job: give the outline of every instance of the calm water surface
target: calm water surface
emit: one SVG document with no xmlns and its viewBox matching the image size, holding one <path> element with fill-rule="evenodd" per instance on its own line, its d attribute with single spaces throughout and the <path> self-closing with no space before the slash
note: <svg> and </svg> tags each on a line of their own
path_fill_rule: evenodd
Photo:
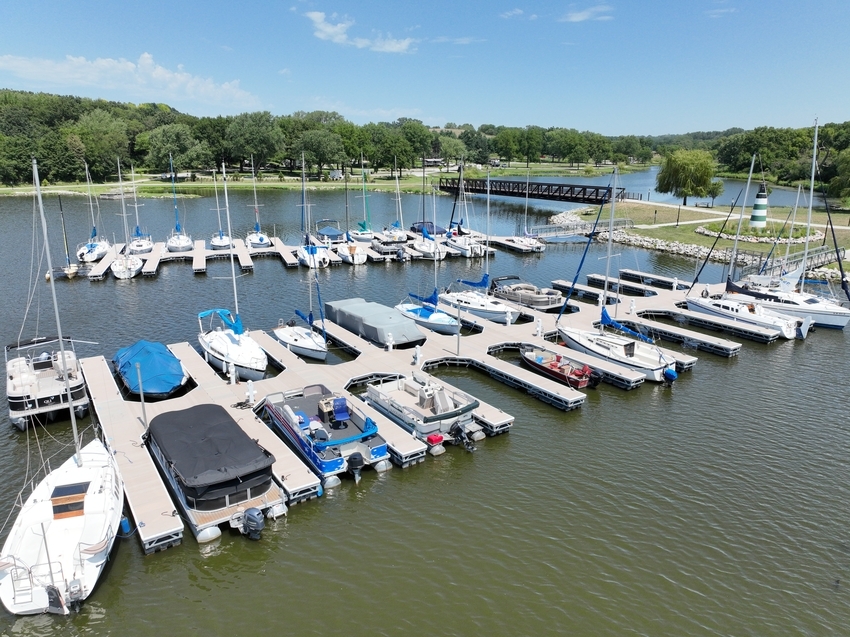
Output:
<svg viewBox="0 0 850 637">
<path fill-rule="evenodd" d="M 729 360 L 699 352 L 700 363 L 671 389 L 647 385 L 629 393 L 606 386 L 590 392 L 583 408 L 565 414 L 471 370 L 443 369 L 438 375 L 517 417 L 512 433 L 482 442 L 474 455 L 458 449 L 409 469 L 378 475 L 368 471 L 358 486 L 349 481 L 320 499 L 294 507 L 287 518 L 270 524 L 259 543 L 226 533 L 219 541 L 199 548 L 187 529 L 183 546 L 145 557 L 135 538 L 122 541 L 102 582 L 78 615 L 17 618 L 0 612 L 0 633 L 11 635 L 289 634 L 592 635 L 845 635 L 850 621 L 850 514 L 848 510 L 848 447 L 846 334 L 820 329 L 807 340 L 763 346 L 746 342 L 740 357 Z M 80 355 L 112 354 L 139 338 L 196 342 L 198 310 L 232 305 L 228 263 L 212 262 L 206 275 L 194 276 L 188 263 L 163 264 L 154 279 L 57 282 L 65 334 L 99 343 L 77 348 Z M 0 198 L 2 260 L 0 319 L 5 343 L 14 341 L 22 324 L 30 270 L 32 203 L 28 198 Z M 238 282 L 240 310 L 248 327 L 269 329 L 307 304 L 306 273 L 263 258 Z M 332 267 L 319 273 L 324 300 L 359 296 L 392 304 L 411 291 L 431 291 L 435 275 L 432 263 Z M 539 285 L 573 276 L 583 245 L 567 243 L 550 246 L 544 255 L 522 256 L 499 252 L 489 265 L 493 276 L 517 273 Z M 37 458 L 35 438 L 11 427 L 4 407 L 0 425 L 0 453 L 2 520 L 26 479 L 28 447 Z M 261 193 L 263 228 L 296 243 L 300 218 L 298 193 Z M 645 269 L 683 278 L 693 276 L 696 264 L 671 256 L 620 248 L 611 266 Z M 212 199 L 181 200 L 184 227 L 197 238 L 210 236 L 217 227 Z M 169 200 L 144 200 L 141 223 L 162 241 L 174 223 Z M 59 423 L 38 431 L 38 445 L 57 462 L 69 456 L 70 424 Z M 62 198 L 72 248 L 87 237 L 89 223 L 84 199 Z M 40 281 L 24 337 L 33 336 L 40 307 L 40 334 L 54 331 L 48 287 Z M 438 265 L 438 285 L 481 274 L 483 265 L 456 259 Z M 494 233 L 511 233 L 524 206 L 493 202 L 490 222 Z M 316 194 L 314 216 L 344 218 L 341 193 Z M 244 236 L 253 221 L 247 195 L 231 197 L 234 229 Z M 395 219 L 393 197 L 377 193 L 369 199 L 374 226 Z M 56 198 L 46 198 L 54 260 L 63 259 Z M 116 202 L 102 202 L 106 233 L 123 234 Z M 604 246 L 593 246 L 586 271 L 604 272 Z M 406 226 L 421 213 L 419 197 L 404 197 Z M 444 196 L 437 201 L 437 221 L 445 226 L 452 202 Z M 474 222 L 484 229 L 484 206 L 476 199 Z M 705 272 L 704 280 L 719 280 L 719 269 Z M 352 208 L 362 216 L 362 202 L 353 199 Z"/>
</svg>

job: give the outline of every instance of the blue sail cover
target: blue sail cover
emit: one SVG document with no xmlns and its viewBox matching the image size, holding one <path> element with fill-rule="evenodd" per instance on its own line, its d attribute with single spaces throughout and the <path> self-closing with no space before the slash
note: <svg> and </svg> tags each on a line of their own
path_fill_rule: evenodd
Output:
<svg viewBox="0 0 850 637">
<path fill-rule="evenodd" d="M 212 315 L 217 315 L 225 326 L 236 334 L 239 335 L 244 332 L 244 327 L 238 314 L 234 316 L 229 310 L 223 309 L 212 309 L 199 313 L 198 316 L 199 320 Z"/>
<path fill-rule="evenodd" d="M 360 230 L 364 232 L 368 230 L 368 226 L 366 221 L 365 220 L 363 221 L 359 221 L 357 225 L 360 229 Z"/>
<path fill-rule="evenodd" d="M 309 315 L 305 315 L 302 311 L 296 309 L 295 312 L 297 316 L 298 316 L 308 324 L 312 326 L 314 319 L 312 312 L 309 313 Z"/>
<path fill-rule="evenodd" d="M 475 282 L 457 279 L 458 282 L 472 287 L 481 288 L 489 288 L 489 274 L 486 272 L 480 282 Z"/>
<path fill-rule="evenodd" d="M 438 303 L 438 291 L 436 287 L 431 295 L 427 297 L 423 297 L 412 293 L 408 293 L 410 297 L 419 301 L 425 304 L 431 305 L 436 307 Z"/>
<path fill-rule="evenodd" d="M 112 361 L 116 371 L 120 376 L 131 393 L 138 394 L 140 390 L 139 385 L 139 374 L 135 366 L 138 362 L 142 380 L 142 389 L 146 395 L 167 396 L 182 386 L 186 379 L 184 369 L 179 361 L 163 343 L 141 340 L 130 346 L 119 350 Z"/>
<path fill-rule="evenodd" d="M 606 308 L 602 307 L 601 324 L 604 326 L 609 326 L 622 332 L 633 336 L 646 343 L 653 343 L 653 340 L 631 329 L 627 328 L 610 317 Z"/>
<path fill-rule="evenodd" d="M 434 239 L 430 233 L 429 233 L 427 228 L 426 226 L 422 226 L 422 235 L 424 239 L 432 240 L 433 241 Z"/>
</svg>

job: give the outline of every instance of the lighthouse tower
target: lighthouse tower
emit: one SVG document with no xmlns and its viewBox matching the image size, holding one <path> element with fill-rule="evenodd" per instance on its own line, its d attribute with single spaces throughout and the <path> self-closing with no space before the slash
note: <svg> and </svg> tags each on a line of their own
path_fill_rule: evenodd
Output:
<svg viewBox="0 0 850 637">
<path fill-rule="evenodd" d="M 765 183 L 762 183 L 758 192 L 752 208 L 749 227 L 754 228 L 765 228 L 767 215 L 768 201 Z"/>
</svg>

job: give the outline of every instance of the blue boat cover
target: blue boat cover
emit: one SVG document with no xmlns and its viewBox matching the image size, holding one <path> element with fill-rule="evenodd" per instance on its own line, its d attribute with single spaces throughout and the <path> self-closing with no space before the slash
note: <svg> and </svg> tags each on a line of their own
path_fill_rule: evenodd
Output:
<svg viewBox="0 0 850 637">
<path fill-rule="evenodd" d="M 214 314 L 218 316 L 227 329 L 231 329 L 235 334 L 240 335 L 245 331 L 240 317 L 238 314 L 234 316 L 229 310 L 223 309 L 213 309 L 201 312 L 198 315 L 199 320 Z"/>
<path fill-rule="evenodd" d="M 611 318 L 606 309 L 603 306 L 601 317 L 601 324 L 604 326 L 608 326 L 635 337 L 647 343 L 653 343 L 653 340 L 639 333 L 624 326 Z"/>
<path fill-rule="evenodd" d="M 476 282 L 457 279 L 458 282 L 472 287 L 481 288 L 485 288 L 489 287 L 489 274 L 485 273 L 480 281 Z"/>
<path fill-rule="evenodd" d="M 408 295 L 412 298 L 422 302 L 422 303 L 436 307 L 439 301 L 438 296 L 438 291 L 435 287 L 434 290 L 430 296 L 424 297 L 411 293 Z"/>
<path fill-rule="evenodd" d="M 318 230 L 318 234 L 321 236 L 326 237 L 333 239 L 343 236 L 345 233 L 341 230 L 332 226 L 326 226 Z"/>
<path fill-rule="evenodd" d="M 142 379 L 142 388 L 146 394 L 167 395 L 179 388 L 184 383 L 185 373 L 180 362 L 163 343 L 141 340 L 130 346 L 119 350 L 112 361 L 115 369 L 131 392 L 139 394 L 139 376 L 135 364 L 139 362 Z"/>
</svg>

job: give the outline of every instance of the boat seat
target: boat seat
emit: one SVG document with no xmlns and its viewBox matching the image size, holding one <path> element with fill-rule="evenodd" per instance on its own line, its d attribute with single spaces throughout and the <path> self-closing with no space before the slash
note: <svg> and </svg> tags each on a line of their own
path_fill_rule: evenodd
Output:
<svg viewBox="0 0 850 637">
<path fill-rule="evenodd" d="M 321 442 L 325 442 L 329 440 L 328 432 L 323 428 L 317 428 L 312 430 L 313 435 L 315 440 Z"/>
<path fill-rule="evenodd" d="M 333 399 L 333 410 L 334 420 L 338 422 L 342 422 L 350 419 L 350 415 L 346 399 L 343 397 L 338 397 Z"/>
</svg>

